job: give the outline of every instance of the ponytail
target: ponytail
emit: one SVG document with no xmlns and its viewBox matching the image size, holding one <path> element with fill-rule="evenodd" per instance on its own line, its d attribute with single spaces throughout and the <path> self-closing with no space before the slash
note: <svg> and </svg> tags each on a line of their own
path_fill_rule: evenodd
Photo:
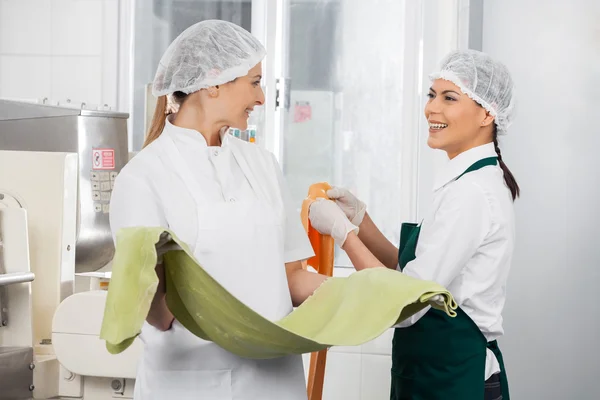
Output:
<svg viewBox="0 0 600 400">
<path fill-rule="evenodd" d="M 160 136 L 164 128 L 166 122 L 167 112 L 167 95 L 162 96 L 158 97 L 150 129 L 147 133 L 143 145 L 143 149 L 155 140 Z"/>
<path fill-rule="evenodd" d="M 165 126 L 167 115 L 178 111 L 180 104 L 181 106 L 189 94 L 179 91 L 175 91 L 171 96 L 173 103 L 170 103 L 166 95 L 158 97 L 150 129 L 147 133 L 143 145 L 143 149 L 160 136 Z"/>
<path fill-rule="evenodd" d="M 495 149 L 497 154 L 498 160 L 500 166 L 503 171 L 504 177 L 505 182 L 512 194 L 513 202 L 520 194 L 520 189 L 517 183 L 515 178 L 505 163 L 504 163 L 498 143 L 497 132 L 496 128 L 494 126 L 493 141 Z"/>
</svg>

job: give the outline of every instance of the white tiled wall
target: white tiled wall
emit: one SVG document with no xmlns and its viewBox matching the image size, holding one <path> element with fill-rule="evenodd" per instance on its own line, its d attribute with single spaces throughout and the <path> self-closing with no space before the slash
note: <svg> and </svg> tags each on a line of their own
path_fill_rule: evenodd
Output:
<svg viewBox="0 0 600 400">
<path fill-rule="evenodd" d="M 389 398 L 390 386 L 391 352 L 391 346 L 393 331 L 389 330 L 384 335 L 365 345 L 352 348 L 333 348 L 328 352 L 326 366 L 323 400 L 383 400 Z M 310 363 L 310 355 L 303 356 L 306 375 L 308 380 L 308 370 Z M 372 353 L 373 347 L 382 350 L 388 348 L 387 353 Z"/>
<path fill-rule="evenodd" d="M 40 99 L 45 97 L 54 101 L 64 101 L 69 98 L 73 101 L 99 105 L 107 104 L 113 108 L 117 108 L 118 66 L 119 0 L 0 0 L 0 98 Z"/>
<path fill-rule="evenodd" d="M 393 330 L 392 328 L 376 339 L 361 346 L 351 347 L 335 347 L 329 350 L 327 357 L 323 395 L 323 400 L 384 400 L 389 399 L 391 376 L 391 353 Z M 336 268 L 333 276 L 347 276 L 355 271 L 353 269 L 345 268 Z M 306 376 L 308 380 L 308 371 L 310 363 L 310 355 L 303 355 Z"/>
</svg>

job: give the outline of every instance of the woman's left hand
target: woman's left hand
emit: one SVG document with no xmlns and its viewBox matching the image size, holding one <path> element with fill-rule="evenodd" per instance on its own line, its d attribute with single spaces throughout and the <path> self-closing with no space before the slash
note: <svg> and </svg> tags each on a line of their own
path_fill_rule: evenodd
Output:
<svg viewBox="0 0 600 400">
<path fill-rule="evenodd" d="M 312 227 L 321 233 L 333 237 L 338 246 L 342 247 L 349 233 L 354 232 L 358 234 L 358 227 L 351 223 L 348 219 L 345 214 L 336 203 L 330 200 L 326 200 L 321 198 L 312 203 L 309 209 L 309 217 Z"/>
</svg>

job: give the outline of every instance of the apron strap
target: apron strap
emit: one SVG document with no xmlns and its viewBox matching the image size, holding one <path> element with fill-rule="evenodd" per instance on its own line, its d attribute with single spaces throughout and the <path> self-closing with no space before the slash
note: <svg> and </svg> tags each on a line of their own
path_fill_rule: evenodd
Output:
<svg viewBox="0 0 600 400">
<path fill-rule="evenodd" d="M 497 340 L 495 340 L 487 343 L 487 348 L 493 352 L 500 366 L 500 379 L 502 394 L 504 400 L 510 400 L 509 386 L 506 372 L 502 353 L 498 345 Z"/>
<path fill-rule="evenodd" d="M 466 174 L 477 170 L 482 168 L 486 166 L 497 165 L 497 160 L 499 159 L 495 156 L 493 157 L 486 158 L 478 161 L 473 164 L 466 170 L 460 175 L 455 179 L 457 180 L 459 179 Z"/>
</svg>

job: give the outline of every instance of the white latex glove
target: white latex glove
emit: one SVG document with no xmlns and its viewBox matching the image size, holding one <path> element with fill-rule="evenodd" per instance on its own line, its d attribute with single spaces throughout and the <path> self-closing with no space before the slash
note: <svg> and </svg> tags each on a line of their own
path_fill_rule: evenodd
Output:
<svg viewBox="0 0 600 400">
<path fill-rule="evenodd" d="M 320 198 L 311 204 L 309 211 L 309 219 L 312 227 L 322 234 L 331 236 L 337 245 L 342 247 L 349 233 L 353 231 L 358 234 L 358 227 L 350 222 L 341 208 L 332 201 Z"/>
<path fill-rule="evenodd" d="M 332 187 L 327 193 L 327 195 L 330 199 L 335 200 L 336 204 L 343 210 L 345 214 L 352 224 L 358 226 L 362 223 L 366 210 L 366 204 L 361 201 L 348 190 L 341 187 Z"/>
</svg>

